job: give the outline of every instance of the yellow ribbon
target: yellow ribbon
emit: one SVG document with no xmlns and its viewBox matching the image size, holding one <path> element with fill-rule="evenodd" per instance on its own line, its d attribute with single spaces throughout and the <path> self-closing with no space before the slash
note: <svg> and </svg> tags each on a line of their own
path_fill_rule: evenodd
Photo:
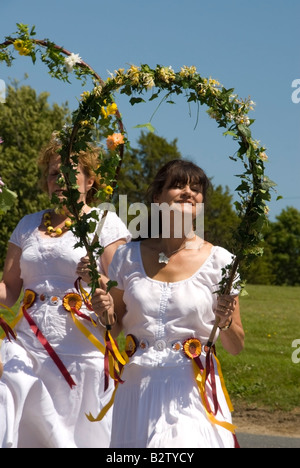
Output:
<svg viewBox="0 0 300 468">
<path fill-rule="evenodd" d="M 90 422 L 97 422 L 101 421 L 108 411 L 112 406 L 114 402 L 116 393 L 119 383 L 120 382 L 116 382 L 114 391 L 110 400 L 102 409 L 96 418 L 93 417 L 91 413 L 85 415 Z M 129 360 L 127 353 L 123 350 L 122 354 L 125 364 L 127 364 Z M 124 368 L 125 367 L 123 367 L 120 373 L 121 377 L 123 372 Z"/>
<path fill-rule="evenodd" d="M 105 348 L 104 346 L 80 321 L 76 318 L 75 313 L 74 313 L 71 308 L 70 312 L 73 320 L 76 326 L 85 336 L 104 356 L 105 353 Z"/>
<path fill-rule="evenodd" d="M 229 396 L 225 383 L 221 368 L 221 365 L 216 355 L 213 352 L 213 356 L 215 360 L 217 365 L 218 373 L 220 380 L 223 392 L 230 412 L 233 412 L 234 410 L 234 409 Z"/>
<path fill-rule="evenodd" d="M 5 304 L 0 303 L 0 307 L 5 309 L 10 312 L 9 313 L 15 317 L 12 321 L 7 324 L 13 329 L 15 328 L 18 322 L 19 322 L 23 315 L 22 310 L 22 308 L 21 307 L 16 317 L 15 314 L 11 309 L 4 305 Z M 1 331 L 0 335 L 0 339 L 2 339 L 5 337 L 5 333 Z"/>
</svg>

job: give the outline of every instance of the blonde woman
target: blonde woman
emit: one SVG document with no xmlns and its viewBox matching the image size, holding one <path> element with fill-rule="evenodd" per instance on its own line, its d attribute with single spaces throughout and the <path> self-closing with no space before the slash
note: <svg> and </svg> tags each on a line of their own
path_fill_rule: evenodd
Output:
<svg viewBox="0 0 300 468">
<path fill-rule="evenodd" d="M 52 209 L 26 215 L 18 224 L 10 239 L 2 280 L 0 284 L 0 302 L 9 307 L 15 304 L 23 290 L 23 315 L 16 327 L 17 340 L 4 340 L 1 350 L 4 369 L 0 384 L 0 447 L 67 448 L 108 447 L 110 440 L 111 413 L 100 424 L 92 425 L 85 416 L 93 408 L 97 412 L 110 397 L 111 386 L 104 396 L 103 355 L 76 326 L 69 311 L 72 305 L 78 310 L 75 321 L 101 340 L 101 336 L 91 320 L 93 314 L 82 301 L 74 284 L 78 276 L 77 265 L 86 252 L 83 248 L 73 248 L 78 241 L 69 227 L 69 214 L 67 209 L 59 213 Z M 99 262 L 99 272 L 107 274 L 108 267 L 118 246 L 127 242 L 131 238 L 128 230 L 115 213 L 107 213 L 99 240 L 104 249 Z M 87 151 L 80 153 L 77 171 L 77 181 L 83 213 L 90 213 L 94 193 L 100 188 L 94 169 L 97 164 L 97 151 L 91 147 Z M 58 181 L 61 161 L 58 153 L 60 143 L 54 134 L 49 144 L 42 153 L 39 162 L 42 172 L 42 181 L 51 198 L 54 193 L 63 202 L 63 189 Z M 86 272 L 82 271 L 82 277 L 86 277 Z M 88 290 L 87 284 L 83 283 L 84 288 Z M 98 210 L 100 218 L 103 213 Z"/>
</svg>

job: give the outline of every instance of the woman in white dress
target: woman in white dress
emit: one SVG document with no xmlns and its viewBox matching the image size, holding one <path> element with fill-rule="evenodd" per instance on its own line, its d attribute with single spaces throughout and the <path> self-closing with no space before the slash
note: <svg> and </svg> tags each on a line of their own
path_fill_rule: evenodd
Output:
<svg viewBox="0 0 300 468">
<path fill-rule="evenodd" d="M 122 375 L 123 383 L 117 386 L 114 403 L 111 447 L 167 448 L 238 447 L 231 418 L 231 405 L 221 374 L 219 363 L 213 353 L 209 353 L 207 362 L 205 348 L 217 316 L 221 317 L 215 340 L 220 336 L 221 343 L 229 353 L 236 354 L 243 349 L 244 333 L 239 313 L 238 290 L 233 290 L 230 296 L 220 296 L 216 293 L 222 277 L 222 269 L 232 262 L 232 255 L 225 249 L 206 242 L 194 233 L 192 225 L 188 231 L 183 229 L 181 237 L 174 236 L 176 218 L 171 214 L 169 218 L 170 232 L 169 237 L 150 238 L 119 247 L 109 268 L 109 278 L 119 283 L 108 295 L 103 288 L 97 289 L 92 301 L 95 312 L 100 316 L 107 313 L 116 318 L 115 331 L 124 330 L 129 361 L 124 367 Z M 178 160 L 166 164 L 159 172 L 151 188 L 152 202 L 159 204 L 165 203 L 182 213 L 190 213 L 195 220 L 198 205 L 204 201 L 209 181 L 201 169 L 188 161 Z"/>
<path fill-rule="evenodd" d="M 4 340 L 1 351 L 4 368 L 0 384 L 0 447 L 5 448 L 68 448 L 109 447 L 112 415 L 109 411 L 102 422 L 93 426 L 87 419 L 85 413 L 100 410 L 111 396 L 112 384 L 104 394 L 103 356 L 101 349 L 105 343 L 91 319 L 94 315 L 80 298 L 75 282 L 79 275 L 86 278 L 86 272 L 77 270 L 77 265 L 86 252 L 82 247 L 73 248 L 78 240 L 68 228 L 68 213 L 58 214 L 53 210 L 46 210 L 26 216 L 20 221 L 10 239 L 2 280 L 0 284 L 0 302 L 10 308 L 18 299 L 24 289 L 23 312 L 15 328 L 17 339 Z M 126 227 L 115 213 L 108 212 L 98 242 L 105 248 L 99 262 L 100 273 L 105 273 L 117 247 L 131 239 Z M 97 165 L 97 151 L 91 148 L 79 155 L 77 182 L 80 194 L 79 202 L 83 202 L 83 213 L 91 212 L 89 205 L 100 183 L 93 170 Z M 60 156 L 56 153 L 60 145 L 54 135 L 49 145 L 43 153 L 40 162 L 50 197 L 55 193 L 63 202 L 62 188 L 58 181 L 60 170 Z M 90 336 L 97 336 L 96 347 L 82 332 L 81 325 Z M 76 306 L 77 314 L 70 314 L 70 306 Z M 84 289 L 89 291 L 87 284 L 82 282 Z M 97 208 L 100 218 L 104 214 Z"/>
</svg>

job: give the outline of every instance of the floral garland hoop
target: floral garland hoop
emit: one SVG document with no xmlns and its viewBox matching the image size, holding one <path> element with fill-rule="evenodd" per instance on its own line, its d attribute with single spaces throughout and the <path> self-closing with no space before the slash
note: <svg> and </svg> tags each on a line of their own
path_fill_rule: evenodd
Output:
<svg viewBox="0 0 300 468">
<path fill-rule="evenodd" d="M 236 190 L 240 196 L 240 201 L 234 203 L 241 221 L 234 235 L 235 245 L 235 258 L 232 264 L 226 266 L 222 272 L 223 276 L 219 286 L 218 294 L 229 294 L 236 281 L 236 272 L 241 261 L 248 263 L 263 252 L 260 246 L 262 239 L 262 228 L 268 220 L 268 208 L 267 203 L 271 198 L 271 190 L 276 184 L 265 175 L 265 163 L 268 159 L 265 147 L 252 138 L 250 127 L 254 121 L 248 115 L 254 104 L 249 98 L 244 100 L 237 97 L 233 88 L 227 89 L 216 80 L 200 76 L 195 67 L 183 66 L 179 72 L 175 72 L 172 68 L 158 65 L 153 70 L 146 63 L 138 67 L 133 65 L 128 70 L 118 69 L 105 82 L 77 55 L 69 52 L 48 40 L 39 41 L 33 38 L 35 34 L 34 26 L 29 33 L 28 26 L 18 24 L 18 31 L 14 37 L 7 37 L 5 42 L 0 45 L 0 60 L 10 65 L 13 59 L 12 55 L 8 50 L 8 46 L 13 45 L 20 55 L 30 56 L 35 63 L 37 50 L 46 49 L 41 55 L 42 61 L 48 66 L 50 75 L 67 82 L 70 71 L 74 71 L 77 78 L 82 79 L 89 76 L 98 82 L 92 91 L 83 93 L 78 109 L 72 115 L 72 127 L 59 133 L 62 144 L 61 156 L 65 166 L 70 167 L 71 155 L 84 148 L 91 137 L 92 128 L 98 123 L 107 130 L 107 142 L 111 153 L 107 163 L 100 170 L 116 182 L 122 158 L 120 153 L 126 140 L 121 118 L 115 103 L 114 93 L 118 92 L 129 96 L 132 105 L 145 101 L 144 94 L 151 91 L 149 102 L 159 97 L 164 92 L 163 101 L 172 102 L 171 97 L 185 93 L 188 102 L 207 106 L 210 117 L 214 119 L 219 127 L 227 129 L 222 134 L 232 137 L 239 145 L 238 149 L 231 159 L 242 162 L 245 171 L 238 176 L 241 180 Z M 90 253 L 91 247 L 86 244 L 87 219 L 76 215 L 78 208 L 76 204 L 76 191 L 69 170 L 65 170 L 64 176 L 68 187 L 66 194 L 71 212 L 76 216 L 75 233 Z M 213 332 L 207 344 L 210 349 L 218 323 L 217 320 Z M 116 121 L 112 122 L 112 115 L 116 116 Z M 119 124 L 119 133 L 114 132 Z M 151 123 L 144 126 L 151 127 Z"/>
</svg>

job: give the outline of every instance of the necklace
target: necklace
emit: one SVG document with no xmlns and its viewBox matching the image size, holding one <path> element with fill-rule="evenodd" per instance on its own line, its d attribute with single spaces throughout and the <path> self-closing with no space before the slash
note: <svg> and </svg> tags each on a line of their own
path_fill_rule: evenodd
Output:
<svg viewBox="0 0 300 468">
<path fill-rule="evenodd" d="M 43 218 L 43 223 L 46 228 L 46 234 L 50 235 L 52 237 L 60 237 L 65 231 L 69 230 L 72 224 L 70 220 L 65 220 L 65 224 L 62 228 L 58 228 L 54 229 L 52 225 L 51 218 L 51 212 L 49 211 L 44 213 Z"/>
<path fill-rule="evenodd" d="M 176 253 L 182 250 L 187 247 L 187 241 L 184 245 L 179 248 L 180 249 L 175 250 L 169 254 L 169 256 L 166 255 L 163 251 L 158 254 L 158 263 L 163 264 L 168 264 L 169 261 L 171 256 Z M 201 245 L 198 245 L 197 249 L 199 249 L 202 247 L 203 243 L 199 244 Z"/>
<path fill-rule="evenodd" d="M 161 263 L 168 264 L 169 261 L 171 256 L 177 252 L 185 248 L 186 244 L 184 246 L 170 253 L 168 257 L 164 252 L 160 252 L 158 255 L 158 263 L 163 264 Z"/>
</svg>

